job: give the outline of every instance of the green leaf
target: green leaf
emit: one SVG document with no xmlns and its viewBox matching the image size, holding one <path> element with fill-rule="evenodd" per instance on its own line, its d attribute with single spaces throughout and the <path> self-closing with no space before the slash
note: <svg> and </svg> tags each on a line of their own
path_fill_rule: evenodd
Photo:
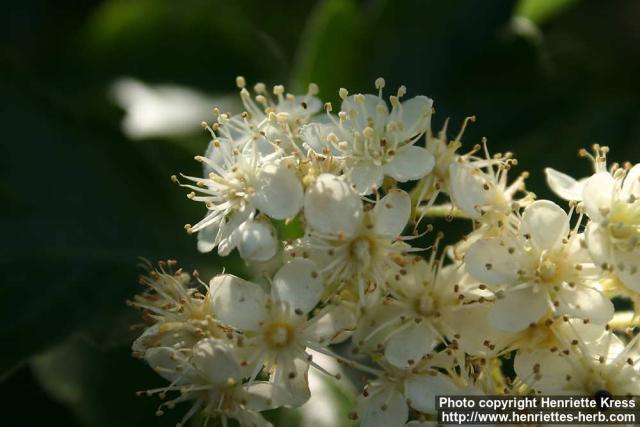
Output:
<svg viewBox="0 0 640 427">
<path fill-rule="evenodd" d="M 363 53 L 360 48 L 362 44 L 363 32 L 363 18 L 354 0 L 323 0 L 318 2 L 310 14 L 303 32 L 300 38 L 292 73 L 292 83 L 297 91 L 305 91 L 307 83 L 314 82 L 320 86 L 320 96 L 325 100 L 335 100 L 338 88 L 343 87 L 358 81 L 358 76 L 362 67 Z"/>
<path fill-rule="evenodd" d="M 165 0 L 143 0 L 132 2 L 124 0 L 112 0 L 102 4 L 88 21 L 78 44 L 83 48 L 79 51 L 93 66 L 100 65 L 102 73 L 122 74 L 123 70 L 133 70 L 134 76 L 147 81 L 176 81 L 212 90 L 227 92 L 235 89 L 234 80 L 238 74 L 262 77 L 271 77 L 287 73 L 286 63 L 277 44 L 261 29 L 261 25 L 252 25 L 250 12 L 252 8 L 243 8 L 241 2 L 187 0 L 179 3 Z"/>
<path fill-rule="evenodd" d="M 501 0 L 488 3 L 483 1 L 408 1 L 398 2 L 386 0 L 357 4 L 352 1 L 326 0 L 319 3 L 310 16 L 300 41 L 293 74 L 293 81 L 300 90 L 310 81 L 320 84 L 322 99 L 333 101 L 338 88 L 345 87 L 352 91 L 373 91 L 373 81 L 381 75 L 386 79 L 389 93 L 393 93 L 399 84 L 406 84 L 410 92 L 430 95 L 444 88 L 464 73 L 467 64 L 478 59 L 493 45 L 499 43 L 499 35 L 511 17 L 516 0 Z"/>
<path fill-rule="evenodd" d="M 538 24 L 541 24 L 549 20 L 573 6 L 579 0 L 520 0 L 516 10 L 516 15 L 525 17 Z"/>
</svg>

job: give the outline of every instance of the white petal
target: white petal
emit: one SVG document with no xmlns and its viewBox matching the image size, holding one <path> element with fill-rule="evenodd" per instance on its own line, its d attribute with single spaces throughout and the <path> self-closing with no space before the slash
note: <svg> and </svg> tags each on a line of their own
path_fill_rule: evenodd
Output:
<svg viewBox="0 0 640 427">
<path fill-rule="evenodd" d="M 538 390 L 546 394 L 563 394 L 569 390 L 576 389 L 575 381 L 579 379 L 575 375 L 571 375 L 573 371 L 569 358 L 559 356 L 560 352 L 551 352 L 547 349 L 541 349 L 530 352 L 524 351 L 517 352 L 514 362 L 514 370 L 521 380 L 530 385 L 533 389 Z M 567 381 L 567 375 L 570 375 L 570 381 Z M 535 375 L 534 370 L 540 374 Z"/>
<path fill-rule="evenodd" d="M 348 184 L 342 179 L 334 175 L 328 174 L 321 174 L 306 192 L 305 199 L 304 214 L 309 225 L 317 232 L 336 235 L 342 232 L 348 236 L 354 235 L 359 229 L 362 223 L 363 213 L 363 203 L 359 196 L 350 189 Z"/>
<path fill-rule="evenodd" d="M 384 176 L 383 168 L 370 162 L 363 161 L 356 164 L 350 172 L 350 180 L 355 191 L 359 194 L 363 195 L 370 194 L 381 186 L 383 182 Z"/>
<path fill-rule="evenodd" d="M 279 403 L 280 406 L 291 407 L 296 407 L 300 406 L 309 400 L 311 393 L 309 388 L 308 371 L 309 365 L 306 360 L 298 359 L 292 359 L 286 355 L 281 353 L 276 363 L 273 378 L 277 382 L 276 384 L 283 389 L 284 393 L 283 397 Z"/>
<path fill-rule="evenodd" d="M 480 174 L 473 172 L 477 170 L 470 165 L 460 162 L 454 162 L 449 167 L 449 179 L 450 177 L 449 188 L 450 196 L 454 204 L 466 214 L 473 219 L 478 219 L 481 215 L 478 207 L 484 206 L 487 200 L 486 191 L 483 187 L 484 183 Z"/>
<path fill-rule="evenodd" d="M 309 326 L 305 331 L 311 340 L 323 344 L 331 343 L 332 344 L 342 342 L 350 336 L 349 332 L 355 330 L 357 320 L 353 311 L 344 305 L 330 306 L 328 311 L 314 318 Z"/>
<path fill-rule="evenodd" d="M 358 343 L 362 342 L 366 348 L 373 350 L 384 344 L 385 339 L 390 335 L 391 331 L 399 325 L 401 316 L 410 316 L 413 310 L 409 310 L 396 304 L 384 304 L 378 303 L 367 309 L 364 315 L 358 317 L 358 325 L 353 334 L 352 341 Z"/>
<path fill-rule="evenodd" d="M 397 189 L 391 189 L 387 195 L 377 202 L 372 212 L 373 220 L 374 230 L 377 235 L 386 236 L 392 238 L 400 236 L 410 218 L 411 212 L 411 200 L 409 195 L 404 191 Z"/>
<path fill-rule="evenodd" d="M 313 114 L 319 111 L 323 105 L 320 99 L 314 96 L 306 95 L 297 95 L 290 99 L 288 97 L 278 102 L 277 109 L 278 112 L 286 112 L 290 115 L 289 120 L 291 121 L 296 119 L 302 121 L 305 117 Z"/>
<path fill-rule="evenodd" d="M 361 426 L 374 427 L 402 427 L 408 418 L 408 407 L 405 398 L 396 390 L 380 390 L 379 392 L 369 394 L 368 398 L 361 394 L 358 398 L 358 412 Z"/>
<path fill-rule="evenodd" d="M 585 183 L 583 194 L 583 200 L 588 216 L 595 220 L 599 220 L 606 216 L 611 207 L 613 197 L 615 182 L 611 175 L 607 172 L 600 172 L 590 177 Z"/>
<path fill-rule="evenodd" d="M 271 222 L 260 220 L 254 221 L 247 221 L 240 226 L 237 232 L 236 240 L 239 253 L 242 258 L 248 261 L 259 262 L 263 262 L 267 261 L 275 256 L 278 243 L 276 237 L 276 231 Z"/>
<path fill-rule="evenodd" d="M 425 96 L 417 96 L 405 101 L 404 101 L 397 107 L 393 109 L 389 117 L 388 122 L 395 121 L 401 124 L 401 129 L 397 137 L 398 141 L 405 141 L 429 129 L 433 108 L 433 100 Z"/>
<path fill-rule="evenodd" d="M 335 156 L 339 154 L 337 147 L 333 144 L 327 141 L 327 136 L 332 133 L 339 134 L 339 131 L 332 124 L 320 123 L 310 123 L 302 127 L 300 133 L 300 137 L 306 146 L 321 155 L 327 150 Z"/>
<path fill-rule="evenodd" d="M 578 338 L 580 342 L 589 344 L 600 339 L 606 332 L 604 325 L 600 324 L 600 325 L 590 322 L 585 324 L 583 320 L 579 319 L 571 319 L 567 322 L 562 322 L 556 326 L 558 333 L 563 335 L 565 340 L 567 339 L 571 341 L 575 338 Z"/>
<path fill-rule="evenodd" d="M 579 181 L 568 175 L 548 167 L 545 170 L 546 180 L 548 185 L 555 194 L 565 200 L 572 201 L 581 201 L 584 184 L 587 179 L 583 179 Z"/>
<path fill-rule="evenodd" d="M 210 293 L 212 300 L 214 314 L 217 319 L 233 327 L 243 330 L 255 331 L 259 329 L 260 323 L 266 316 L 266 308 L 267 296 L 260 286 L 229 274 L 225 274 L 214 277 L 210 282 Z"/>
<path fill-rule="evenodd" d="M 245 386 L 244 390 L 245 392 L 243 397 L 247 408 L 253 411 L 263 411 L 275 408 L 284 401 L 285 390 L 279 385 L 263 381 L 257 381 Z"/>
<path fill-rule="evenodd" d="M 144 355 L 145 360 L 154 371 L 167 380 L 172 382 L 183 377 L 178 383 L 185 383 L 190 381 L 197 381 L 198 377 L 197 372 L 189 367 L 188 361 L 183 352 L 178 351 L 171 347 L 156 347 L 146 351 Z"/>
<path fill-rule="evenodd" d="M 241 378 L 241 368 L 231 346 L 227 343 L 219 339 L 205 338 L 197 343 L 193 348 L 192 361 L 197 368 L 210 383 L 218 385 L 226 384 L 230 381 L 238 382 Z"/>
<path fill-rule="evenodd" d="M 609 363 L 616 359 L 625 348 L 625 342 L 623 341 L 611 331 L 606 331 L 599 339 L 589 343 L 588 348 L 592 356 L 597 360 L 600 356 L 604 357 L 607 363 Z"/>
<path fill-rule="evenodd" d="M 427 325 L 422 324 L 413 324 L 400 332 L 396 333 L 387 341 L 385 349 L 385 357 L 392 365 L 402 368 L 410 366 L 418 362 L 421 358 L 432 350 L 439 341 Z"/>
<path fill-rule="evenodd" d="M 275 219 L 282 219 L 294 217 L 303 205 L 303 190 L 302 185 L 294 170 L 289 168 L 287 162 L 280 162 L 277 164 L 271 163 L 264 166 L 257 177 L 256 193 L 253 201 L 256 207 L 269 216 Z"/>
<path fill-rule="evenodd" d="M 218 246 L 218 254 L 221 256 L 227 256 L 237 245 L 237 232 L 240 226 L 254 213 L 254 209 L 244 209 L 243 211 L 235 212 L 230 215 L 223 222 L 217 238 L 219 239 Z"/>
<path fill-rule="evenodd" d="M 388 108 L 384 100 L 375 95 L 365 94 L 363 103 L 358 103 L 355 99 L 354 95 L 348 97 L 341 103 L 341 111 L 346 112 L 350 120 L 346 121 L 345 126 L 350 127 L 356 130 L 360 131 L 369 126 L 370 122 L 373 122 L 375 130 L 380 133 L 382 132 L 386 123 L 388 115 Z"/>
<path fill-rule="evenodd" d="M 566 237 L 569 231 L 569 225 L 568 216 L 562 208 L 553 202 L 546 200 L 540 200 L 531 204 L 524 210 L 520 230 L 523 235 L 529 235 L 531 239 L 532 244 L 539 249 L 550 249 L 564 237 Z"/>
<path fill-rule="evenodd" d="M 582 286 L 577 286 L 574 288 L 563 288 L 559 291 L 558 298 L 560 304 L 556 311 L 560 314 L 564 314 L 582 319 L 588 319 L 592 322 L 598 324 L 604 324 L 611 320 L 614 313 L 614 307 L 611 301 L 599 291 L 595 289 Z"/>
<path fill-rule="evenodd" d="M 222 137 L 223 143 L 217 146 L 213 143 L 208 144 L 204 157 L 208 159 L 208 162 L 203 162 L 203 176 L 208 177 L 210 173 L 220 174 L 226 169 L 225 160 L 232 150 L 234 146 L 235 141 Z M 209 165 L 213 162 L 213 166 Z"/>
<path fill-rule="evenodd" d="M 526 328 L 532 323 L 537 322 L 548 310 L 548 304 L 546 298 L 546 293 L 542 291 L 536 292 L 533 291 L 533 286 L 513 290 L 505 289 L 504 298 L 497 299 L 489 313 L 489 320 L 493 326 L 500 330 L 510 332 L 515 332 L 520 331 Z"/>
<path fill-rule="evenodd" d="M 306 313 L 312 310 L 317 304 L 323 291 L 323 283 L 319 274 L 316 266 L 312 261 L 304 259 L 294 259 L 283 266 L 275 275 L 273 279 L 271 292 L 275 301 L 287 301 L 292 309 L 299 309 Z"/>
<path fill-rule="evenodd" d="M 393 157 L 392 161 L 384 165 L 384 173 L 389 176 L 400 182 L 404 182 L 419 179 L 430 173 L 435 165 L 435 159 L 431 153 L 426 149 L 422 147 L 411 145 L 411 146 L 400 148 L 397 154 Z"/>
<path fill-rule="evenodd" d="M 415 376 L 406 381 L 407 398 L 411 403 L 411 407 L 421 412 L 432 414 L 436 414 L 436 396 L 459 395 L 460 391 L 452 381 L 447 377 L 441 374 L 427 375 Z"/>
<path fill-rule="evenodd" d="M 460 349 L 472 355 L 490 354 L 490 350 L 485 343 L 488 341 L 495 346 L 494 352 L 496 353 L 503 349 L 512 338 L 512 334 L 500 331 L 491 325 L 488 318 L 488 314 L 491 308 L 491 304 L 481 303 L 483 304 L 468 304 L 461 306 L 454 306 L 455 310 L 447 310 L 442 312 L 442 320 L 448 327 L 451 331 L 449 338 L 453 339 L 455 334 Z"/>
<path fill-rule="evenodd" d="M 632 195 L 640 198 L 640 164 L 635 164 L 627 173 L 623 184 L 622 191 L 623 197 L 627 198 Z"/>
<path fill-rule="evenodd" d="M 487 239 L 477 241 L 470 246 L 465 255 L 464 260 L 466 267 L 466 271 L 476 279 L 487 284 L 503 284 L 512 283 L 516 281 L 518 277 L 518 270 L 522 268 L 521 255 L 516 249 L 512 252 L 509 242 L 505 242 L 498 239 Z"/>
<path fill-rule="evenodd" d="M 200 252 L 205 253 L 211 252 L 215 248 L 217 244 L 216 239 L 218 234 L 219 228 L 219 224 L 215 223 L 204 228 L 199 230 L 197 236 L 197 247 Z"/>
<path fill-rule="evenodd" d="M 568 243 L 566 247 L 566 262 L 574 265 L 578 263 L 585 264 L 593 264 L 593 260 L 587 248 L 586 237 L 586 233 L 578 233 L 571 236 Z"/>
<path fill-rule="evenodd" d="M 640 292 L 640 253 L 637 249 L 631 252 L 623 251 L 615 251 L 615 258 L 616 262 L 614 266 L 616 274 L 625 286 L 633 291 Z"/>
<path fill-rule="evenodd" d="M 596 264 L 601 265 L 611 261 L 611 254 L 612 250 L 608 234 L 606 227 L 601 226 L 597 223 L 593 222 L 589 222 L 585 231 L 585 238 L 590 256 Z"/>
</svg>

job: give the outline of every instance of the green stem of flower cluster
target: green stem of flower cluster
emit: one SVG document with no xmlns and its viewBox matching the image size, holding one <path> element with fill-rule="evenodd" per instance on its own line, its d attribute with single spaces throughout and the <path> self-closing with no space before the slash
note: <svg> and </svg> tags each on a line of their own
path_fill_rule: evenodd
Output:
<svg viewBox="0 0 640 427">
<path fill-rule="evenodd" d="M 416 215 L 419 216 L 423 214 L 427 217 L 446 217 L 462 219 L 469 219 L 467 215 L 464 212 L 457 208 L 453 207 L 449 204 L 445 204 L 441 205 L 437 205 L 428 207 L 424 206 L 420 206 L 416 207 Z"/>
</svg>

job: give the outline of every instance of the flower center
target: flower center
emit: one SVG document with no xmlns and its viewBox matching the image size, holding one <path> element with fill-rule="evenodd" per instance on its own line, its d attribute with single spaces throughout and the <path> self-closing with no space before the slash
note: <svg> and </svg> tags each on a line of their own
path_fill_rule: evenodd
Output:
<svg viewBox="0 0 640 427">
<path fill-rule="evenodd" d="M 558 271 L 557 264 L 550 260 L 546 259 L 540 263 L 536 272 L 542 281 L 547 282 L 551 282 L 555 281 Z"/>
<path fill-rule="evenodd" d="M 553 328 L 546 324 L 546 320 L 544 318 L 539 321 L 535 325 L 524 330 L 520 341 L 522 346 L 530 349 L 539 348 L 549 349 L 558 346 L 559 342 Z"/>
<path fill-rule="evenodd" d="M 416 307 L 417 312 L 426 317 L 430 317 L 433 312 L 435 307 L 434 299 L 428 293 L 421 296 L 417 302 Z"/>
<path fill-rule="evenodd" d="M 369 239 L 365 238 L 358 238 L 352 243 L 351 248 L 351 253 L 353 258 L 363 267 L 368 267 L 370 263 L 371 259 L 371 255 L 372 243 Z"/>
<path fill-rule="evenodd" d="M 609 218 L 608 231 L 614 243 L 624 250 L 633 250 L 640 242 L 640 202 L 628 203 L 624 203 L 620 202 L 615 205 L 614 209 Z"/>
<path fill-rule="evenodd" d="M 268 345 L 273 348 L 279 348 L 286 347 L 293 341 L 294 335 L 294 328 L 290 324 L 283 322 L 274 322 L 267 327 L 265 333 L 265 338 Z"/>
</svg>

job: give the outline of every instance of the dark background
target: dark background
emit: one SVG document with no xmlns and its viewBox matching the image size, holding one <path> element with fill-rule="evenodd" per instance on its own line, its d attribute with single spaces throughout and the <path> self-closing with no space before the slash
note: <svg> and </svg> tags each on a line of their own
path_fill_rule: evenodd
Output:
<svg viewBox="0 0 640 427">
<path fill-rule="evenodd" d="M 322 99 L 336 101 L 338 87 L 348 87 L 351 92 L 372 91 L 375 77 L 385 76 L 389 92 L 405 83 L 409 96 L 424 94 L 436 99 L 435 129 L 450 117 L 450 136 L 454 136 L 465 116 L 475 114 L 479 120 L 465 134 L 463 151 L 487 137 L 492 151 L 511 150 L 520 158 L 519 171 L 530 170 L 529 188 L 541 197 L 552 197 L 544 185 L 543 166 L 550 166 L 581 177 L 591 172 L 589 162 L 576 158 L 577 149 L 598 143 L 612 147 L 611 159 L 637 161 L 640 138 L 640 2 L 583 0 L 458 0 L 396 0 L 240 1 L 169 0 L 49 1 L 25 0 L 12 3 L 2 15 L 0 54 L 1 215 L 2 239 L 0 301 L 0 403 L 3 426 L 172 426 L 185 408 L 155 418 L 156 398 L 137 398 L 133 392 L 163 384 L 143 363 L 130 357 L 129 345 L 136 333 L 128 329 L 139 317 L 123 302 L 139 289 L 136 264 L 138 255 L 151 259 L 176 258 L 187 268 L 199 267 L 204 276 L 222 268 L 217 256 L 197 254 L 194 237 L 185 234 L 181 225 L 197 220 L 204 212 L 168 180 L 170 175 L 181 171 L 198 175 L 201 169 L 192 156 L 205 148 L 209 137 L 203 132 L 182 136 L 131 141 L 120 129 L 123 112 L 109 97 L 109 87 L 118 77 L 131 76 L 150 84 L 175 83 L 215 95 L 235 91 L 234 77 L 242 73 L 248 82 L 287 83 L 289 89 L 304 89 L 310 80 L 320 84 Z M 231 257 L 225 261 L 233 272 L 242 267 Z"/>
</svg>

